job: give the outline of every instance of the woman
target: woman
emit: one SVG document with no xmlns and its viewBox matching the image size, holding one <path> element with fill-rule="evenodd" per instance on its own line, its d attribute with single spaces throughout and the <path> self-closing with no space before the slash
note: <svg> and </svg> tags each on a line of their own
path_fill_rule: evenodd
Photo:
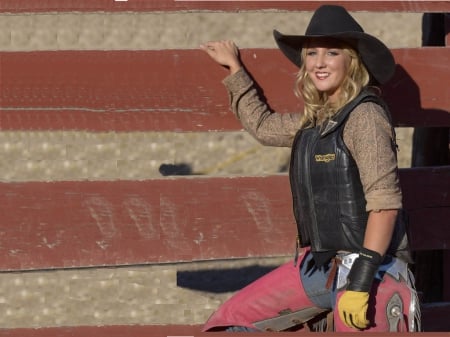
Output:
<svg viewBox="0 0 450 337">
<path fill-rule="evenodd" d="M 334 326 L 336 331 L 370 330 L 375 331 L 417 331 L 418 314 L 416 296 L 406 262 L 394 256 L 399 255 L 402 230 L 397 221 L 402 205 L 402 197 L 398 179 L 395 136 L 386 105 L 378 95 L 377 85 L 386 83 L 394 73 L 395 63 L 391 52 L 381 41 L 363 31 L 361 27 L 343 7 L 326 5 L 317 8 L 304 35 L 285 35 L 275 30 L 274 37 L 283 54 L 299 67 L 296 84 L 296 94 L 304 100 L 304 114 L 279 114 L 272 112 L 259 96 L 252 80 L 241 63 L 237 47 L 232 41 L 218 41 L 206 43 L 200 47 L 222 66 L 229 68 L 230 75 L 223 81 L 230 95 L 232 109 L 246 130 L 265 145 L 293 147 L 289 173 L 300 249 L 294 261 L 282 266 L 246 287 L 222 305 L 209 319 L 203 330 L 254 331 L 279 331 L 295 329 L 313 317 L 322 317 L 327 310 L 334 310 Z"/>
</svg>

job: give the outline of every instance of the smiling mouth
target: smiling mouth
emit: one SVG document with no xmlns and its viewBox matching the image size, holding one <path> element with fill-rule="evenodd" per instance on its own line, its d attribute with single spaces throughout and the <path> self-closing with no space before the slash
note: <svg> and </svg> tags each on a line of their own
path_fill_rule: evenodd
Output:
<svg viewBox="0 0 450 337">
<path fill-rule="evenodd" d="M 320 72 L 322 73 L 316 73 L 316 77 L 320 80 L 322 80 L 327 78 L 331 75 L 328 73 L 324 73 Z"/>
</svg>

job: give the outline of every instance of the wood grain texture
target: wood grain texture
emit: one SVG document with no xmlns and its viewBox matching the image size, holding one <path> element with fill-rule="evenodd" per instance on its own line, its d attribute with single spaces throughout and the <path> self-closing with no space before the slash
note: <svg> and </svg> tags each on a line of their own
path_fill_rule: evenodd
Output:
<svg viewBox="0 0 450 337">
<path fill-rule="evenodd" d="M 0 7 L 0 12 L 10 12 L 15 13 L 19 12 L 82 11 L 100 11 L 104 10 L 111 11 L 179 11 L 202 10 L 228 11 L 249 10 L 315 10 L 323 1 L 316 0 L 306 1 L 302 0 L 294 1 L 220 1 L 152 0 L 133 0 L 123 1 L 101 0 L 2 0 Z M 361 10 L 382 11 L 441 12 L 445 12 L 450 10 L 450 4 L 446 1 L 426 0 L 422 1 L 418 0 L 386 0 L 380 1 L 360 0 L 356 1 L 340 0 L 332 0 L 328 3 L 336 2 L 350 10 L 361 11 Z"/>
<path fill-rule="evenodd" d="M 227 73 L 210 60 L 204 52 L 199 50 L 162 50 L 156 51 L 84 51 L 30 52 L 0 52 L 2 79 L 0 83 L 0 130 L 80 130 L 103 131 L 183 131 L 238 130 L 242 128 L 230 110 L 226 93 L 221 81 Z M 399 65 L 393 79 L 382 90 L 390 106 L 395 124 L 402 126 L 450 126 L 450 101 L 447 87 L 450 68 L 442 65 L 450 63 L 450 48 L 400 49 L 393 51 Z M 248 49 L 242 51 L 242 57 L 250 72 L 262 89 L 269 105 L 277 112 L 301 112 L 301 104 L 293 93 L 295 67 L 276 49 Z"/>
<path fill-rule="evenodd" d="M 285 256 L 293 253 L 296 231 L 288 179 L 287 174 L 263 177 L 237 177 L 160 179 L 143 181 L 102 181 L 39 183 L 34 182 L 0 184 L 0 265 L 1 270 L 21 270 L 143 264 L 266 256 Z M 401 171 L 401 183 L 408 195 L 414 195 L 418 198 L 405 198 L 405 208 L 410 214 L 412 245 L 413 250 L 449 247 L 450 237 L 447 230 L 450 211 L 449 183 L 450 167 L 436 169 L 405 169 Z"/>
<path fill-rule="evenodd" d="M 0 336 L 11 337 L 82 337 L 88 336 L 103 337 L 141 337 L 145 336 L 164 337 L 184 337 L 211 336 L 211 332 L 206 333 L 201 331 L 201 325 L 118 325 L 114 326 L 88 326 L 66 327 L 42 328 L 32 329 L 28 328 L 6 329 L 0 330 Z M 449 323 L 444 323 L 444 317 L 448 317 L 450 313 L 450 304 L 441 305 L 440 311 L 433 307 L 427 307 L 423 308 L 423 321 L 422 323 L 426 330 L 419 334 L 424 337 L 441 337 L 446 336 L 441 332 L 449 332 Z M 217 337 L 228 337 L 230 332 L 214 332 L 213 335 Z M 277 332 L 276 336 L 284 336 L 288 337 L 296 334 L 292 332 Z M 261 332 L 256 335 L 263 337 L 269 337 L 273 336 L 274 332 Z M 403 337 L 411 336 L 411 333 L 405 332 L 396 332 L 394 336 Z M 332 332 L 333 337 L 346 337 L 349 333 Z M 232 336 L 241 337 L 247 337 L 249 333 L 244 333 L 235 332 Z M 314 333 L 315 336 L 329 336 L 329 333 Z M 297 334 L 307 334 L 307 332 L 299 332 Z"/>
<path fill-rule="evenodd" d="M 295 231 L 289 198 L 288 180 L 286 176 L 273 176 L 264 178 L 189 178 L 142 181 L 31 183 L 9 183 L 1 185 L 0 205 L 1 221 L 0 265 L 2 270 L 25 269 L 35 269 L 170 262 L 258 256 L 271 256 L 291 254 L 295 240 Z"/>
</svg>

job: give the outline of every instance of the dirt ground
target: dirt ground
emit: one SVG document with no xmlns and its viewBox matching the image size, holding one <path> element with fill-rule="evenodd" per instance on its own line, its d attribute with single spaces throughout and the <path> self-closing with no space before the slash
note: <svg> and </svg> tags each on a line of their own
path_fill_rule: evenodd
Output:
<svg viewBox="0 0 450 337">
<path fill-rule="evenodd" d="M 106 268 L 0 273 L 0 328 L 84 325 L 169 323 L 191 324 L 204 322 L 213 310 L 236 290 L 287 259 L 283 257 L 274 259 L 207 262 L 153 266 L 130 266 L 118 268 Z M 188 164 L 194 172 L 212 175 L 243 174 L 255 175 L 284 171 L 289 157 L 289 149 L 264 148 L 243 132 L 201 134 L 135 133 L 60 132 L 0 132 L 0 182 L 23 181 L 146 179 L 161 177 L 160 168 L 162 164 Z M 242 48 L 255 47 L 275 47 L 270 34 L 274 27 L 285 33 L 303 33 L 311 13 L 247 12 L 243 13 L 184 13 L 180 14 L 124 13 L 110 14 L 96 13 L 0 15 L 0 50 L 7 51 L 82 49 L 137 49 L 197 48 L 200 43 L 209 40 L 231 38 Z M 381 14 L 358 13 L 354 14 L 365 29 L 386 42 L 390 48 L 420 46 L 421 14 Z M 411 129 L 399 129 L 400 167 L 409 167 L 411 146 Z"/>
</svg>

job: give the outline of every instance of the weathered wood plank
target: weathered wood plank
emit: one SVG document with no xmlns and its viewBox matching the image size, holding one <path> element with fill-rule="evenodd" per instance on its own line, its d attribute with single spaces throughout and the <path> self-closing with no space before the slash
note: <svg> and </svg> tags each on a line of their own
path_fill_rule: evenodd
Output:
<svg viewBox="0 0 450 337">
<path fill-rule="evenodd" d="M 0 183 L 0 270 L 17 270 L 139 264 L 262 256 L 281 256 L 292 254 L 296 231 L 292 211 L 292 205 L 287 174 L 263 177 L 232 177 L 163 179 L 143 181 L 27 183 Z M 450 210 L 449 182 L 450 166 L 438 170 L 432 169 L 415 170 L 405 169 L 401 171 L 401 183 L 407 193 L 421 197 L 405 199 L 405 207 L 411 215 L 413 249 L 448 248 L 450 244 L 450 233 L 447 229 Z M 439 207 L 430 209 L 430 204 Z"/>
<path fill-rule="evenodd" d="M 443 166 L 441 167 L 427 167 L 402 170 L 400 178 L 401 182 L 404 202 L 404 206 L 408 213 L 409 220 L 410 242 L 412 250 L 449 249 L 450 243 L 450 221 L 450 197 L 448 191 L 450 191 L 450 166 Z"/>
<path fill-rule="evenodd" d="M 3 0 L 0 4 L 0 12 L 40 12 L 63 11 L 181 11 L 204 10 L 227 11 L 250 10 L 271 10 L 271 9 L 292 11 L 303 10 L 315 10 L 323 1 L 316 0 L 282 1 L 196 1 L 176 0 L 172 1 L 164 0 L 154 0 L 150 1 L 140 0 L 79 0 L 75 1 L 71 0 Z M 337 2 L 350 10 L 359 11 L 365 10 L 374 11 L 386 11 L 433 12 L 445 12 L 450 10 L 450 6 L 447 1 L 425 0 L 385 0 L 381 1 L 361 0 L 356 1 L 346 0 L 331 0 L 330 3 Z"/>
<path fill-rule="evenodd" d="M 220 258 L 234 258 L 256 256 L 290 255 L 295 238 L 295 231 L 289 198 L 288 179 L 286 175 L 258 178 L 196 178 L 166 179 L 146 181 L 30 183 L 8 183 L 0 185 L 0 233 L 0 269 L 5 270 L 131 264 L 185 261 Z"/>
<path fill-rule="evenodd" d="M 442 262 L 443 267 L 442 270 L 443 274 L 442 278 L 444 286 L 442 299 L 445 301 L 450 302 L 450 271 L 448 267 L 450 264 L 450 248 L 449 250 L 447 246 L 447 250 L 443 251 L 443 264 Z M 450 318 L 450 314 L 446 316 Z M 446 330 L 450 331 L 450 327 Z"/>
<path fill-rule="evenodd" d="M 407 209 L 432 208 L 445 208 L 450 206 L 450 196 L 448 192 L 450 191 L 450 166 L 431 166 L 427 167 L 418 167 L 410 169 L 400 169 L 400 180 L 402 187 L 403 197 L 406 210 Z"/>
<path fill-rule="evenodd" d="M 450 302 L 437 302 L 433 303 L 428 303 L 422 306 L 421 310 L 422 318 L 423 331 L 426 332 L 434 331 L 437 332 L 446 332 L 447 335 L 450 330 L 450 319 L 449 321 L 450 313 Z"/>
<path fill-rule="evenodd" d="M 38 52 L 0 52 L 2 75 L 0 86 L 0 130 L 55 130 L 68 129 L 102 131 L 142 131 L 146 130 L 171 131 L 237 130 L 242 128 L 229 110 L 228 99 L 221 81 L 227 73 L 215 64 L 201 50 L 163 50 L 157 51 L 80 51 Z M 395 76 L 383 90 L 390 105 L 395 123 L 402 126 L 450 126 L 450 102 L 447 83 L 450 73 L 450 48 L 394 49 L 397 62 L 401 64 Z M 301 104 L 292 92 L 295 68 L 277 49 L 249 49 L 242 51 L 242 56 L 249 70 L 263 89 L 269 104 L 279 112 L 301 111 Z"/>
<path fill-rule="evenodd" d="M 409 223 L 410 241 L 411 249 L 416 251 L 421 250 L 438 250 L 436 249 L 448 250 L 450 242 L 450 206 L 445 207 L 436 207 L 408 210 Z M 415 192 L 420 194 L 420 189 Z"/>
<path fill-rule="evenodd" d="M 201 325 L 117 325 L 115 326 L 76 326 L 72 327 L 26 328 L 4 329 L 0 330 L 0 336 L 11 337 L 81 337 L 87 336 L 106 337 L 120 337 L 125 336 L 129 337 L 148 336 L 210 336 L 212 333 L 200 333 Z M 450 314 L 450 303 L 437 303 L 425 305 L 422 309 L 422 325 L 425 332 L 421 332 L 421 336 L 428 337 L 439 337 L 444 336 L 441 332 L 448 332 L 450 329 L 448 318 Z M 230 333 L 222 332 L 214 332 L 214 336 L 221 337 L 228 337 Z M 410 336 L 410 333 L 402 332 L 394 334 L 399 337 L 403 337 Z M 282 333 L 277 333 L 277 336 L 292 336 L 293 332 L 284 332 Z M 340 333 L 334 332 L 332 336 L 341 337 L 346 337 L 347 333 Z M 270 337 L 274 334 L 273 333 L 258 333 L 258 336 L 265 337 Z M 234 333 L 233 336 L 248 336 L 248 333 Z M 324 336 L 328 336 L 330 333 L 315 333 L 315 335 Z"/>
<path fill-rule="evenodd" d="M 445 36 L 446 34 L 445 42 L 446 46 L 450 46 L 450 16 L 448 15 L 446 15 L 444 19 L 445 21 L 444 26 L 445 24 Z"/>
<path fill-rule="evenodd" d="M 397 65 L 396 73 L 393 78 L 382 88 L 384 96 L 389 105 L 393 118 L 394 123 L 398 126 L 411 126 L 415 127 L 424 126 L 432 127 L 437 126 L 450 126 L 450 97 L 448 89 L 448 80 L 450 73 L 450 68 L 446 65 L 450 63 L 450 48 L 430 48 L 421 49 L 417 48 L 398 50 L 393 50 L 394 55 Z M 427 63 L 431 63 L 426 58 L 437 54 L 441 54 L 434 69 L 428 68 Z M 436 88 L 440 86 L 444 86 L 444 91 Z M 437 74 L 442 72 L 443 77 Z M 431 70 L 433 76 L 429 76 Z"/>
<path fill-rule="evenodd" d="M 68 327 L 30 328 L 0 329 L 0 336 L 17 337 L 84 337 L 88 336 L 103 337 L 137 337 L 150 336 L 155 337 L 178 336 L 194 336 L 202 335 L 200 325 L 116 325 L 114 326 L 80 326 Z"/>
<path fill-rule="evenodd" d="M 450 189 L 450 172 L 447 165 L 446 167 L 424 168 L 417 168 L 410 170 L 403 170 L 401 177 L 405 207 L 408 210 L 411 244 L 412 250 L 443 249 L 448 249 L 450 241 L 449 221 L 450 215 L 449 193 Z M 438 229 L 434 227 L 434 223 L 442 223 Z M 441 185 L 439 193 L 435 187 Z M 426 179 L 422 174 L 427 171 Z M 429 229 L 433 226 L 433 230 Z"/>
</svg>

